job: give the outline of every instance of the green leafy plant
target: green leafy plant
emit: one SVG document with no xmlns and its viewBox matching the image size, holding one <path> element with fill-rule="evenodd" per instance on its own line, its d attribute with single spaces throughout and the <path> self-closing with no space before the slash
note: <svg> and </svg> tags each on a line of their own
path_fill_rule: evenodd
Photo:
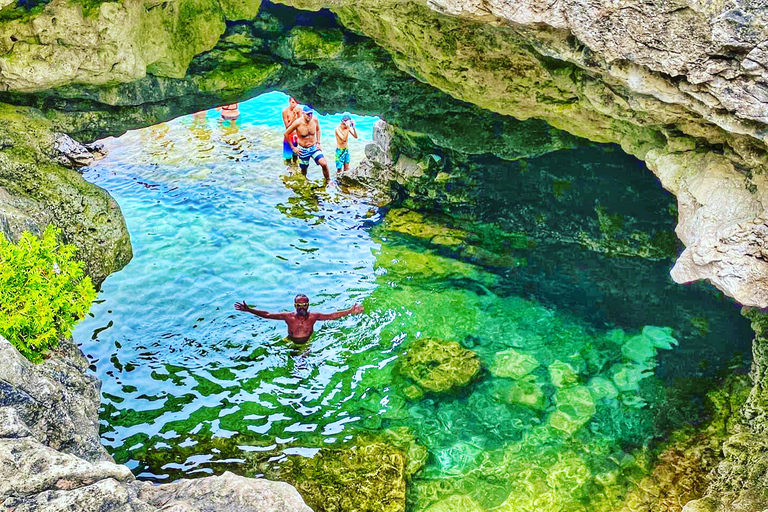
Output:
<svg viewBox="0 0 768 512">
<path fill-rule="evenodd" d="M 94 287 L 89 277 L 83 277 L 82 263 L 73 259 L 75 247 L 58 242 L 61 232 L 50 224 L 41 238 L 37 237 L 28 232 L 24 233 L 17 244 L 11 242 L 0 232 L 0 334 L 8 340 L 25 356 L 34 363 L 42 361 L 44 352 L 57 346 L 61 336 L 69 335 L 73 326 L 84 317 L 96 295 Z"/>
</svg>

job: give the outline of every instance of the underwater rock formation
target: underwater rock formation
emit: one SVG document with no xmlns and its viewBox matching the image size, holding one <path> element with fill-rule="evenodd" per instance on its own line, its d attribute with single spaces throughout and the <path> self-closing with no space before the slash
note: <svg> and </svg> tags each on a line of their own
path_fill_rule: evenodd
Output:
<svg viewBox="0 0 768 512">
<path fill-rule="evenodd" d="M 310 458 L 299 456 L 289 456 L 277 466 L 267 471 L 269 477 L 287 481 L 295 486 L 315 512 L 341 512 L 357 510 L 362 511 L 405 512 L 406 470 L 406 456 L 399 450 L 383 443 L 371 443 L 342 449 L 322 449 Z"/>
<path fill-rule="evenodd" d="M 460 346 L 457 342 L 440 340 L 429 338 L 424 338 L 416 341 L 400 360 L 400 372 L 413 380 L 426 391 L 436 393 L 447 392 L 454 388 L 460 388 L 470 383 L 480 370 L 480 361 L 476 354 Z"/>
</svg>

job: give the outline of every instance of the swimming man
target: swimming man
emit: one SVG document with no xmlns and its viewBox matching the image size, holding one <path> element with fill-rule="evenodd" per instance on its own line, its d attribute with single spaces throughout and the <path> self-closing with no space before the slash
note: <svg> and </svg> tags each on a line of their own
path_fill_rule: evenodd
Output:
<svg viewBox="0 0 768 512">
<path fill-rule="evenodd" d="M 285 128 L 288 128 L 297 118 L 301 116 L 301 110 L 295 98 L 291 97 L 289 99 L 289 105 L 282 112 L 282 117 Z M 283 155 L 286 166 L 297 162 L 298 156 L 292 149 L 292 147 L 297 145 L 297 139 L 295 135 L 292 138 L 292 145 L 287 138 L 284 138 L 283 145 Z"/>
<path fill-rule="evenodd" d="M 313 334 L 314 323 L 319 320 L 335 320 L 353 314 L 358 314 L 364 311 L 363 306 L 356 304 L 348 309 L 329 314 L 321 313 L 309 312 L 309 299 L 306 295 L 300 294 L 295 297 L 294 304 L 296 312 L 271 313 L 263 310 L 259 310 L 249 307 L 244 300 L 242 303 L 236 302 L 234 306 L 236 310 L 247 312 L 266 319 L 282 320 L 286 322 L 288 329 L 288 339 L 296 343 L 302 344 L 307 342 Z"/>
<path fill-rule="evenodd" d="M 349 169 L 349 165 L 350 159 L 348 147 L 348 137 L 351 133 L 354 138 L 358 137 L 356 130 L 354 126 L 354 122 L 349 115 L 344 115 L 335 131 L 337 147 L 336 152 L 336 168 L 338 173 L 343 168 L 346 173 Z"/>
<path fill-rule="evenodd" d="M 302 110 L 302 115 L 289 126 L 284 133 L 284 137 L 291 145 L 293 152 L 298 155 L 299 161 L 299 166 L 302 173 L 306 176 L 310 160 L 314 159 L 317 164 L 321 166 L 326 182 L 330 179 L 327 162 L 321 150 L 320 143 L 320 139 L 321 133 L 319 124 L 311 107 L 305 105 Z M 295 131 L 297 135 L 298 145 L 294 145 L 290 137 Z"/>
</svg>

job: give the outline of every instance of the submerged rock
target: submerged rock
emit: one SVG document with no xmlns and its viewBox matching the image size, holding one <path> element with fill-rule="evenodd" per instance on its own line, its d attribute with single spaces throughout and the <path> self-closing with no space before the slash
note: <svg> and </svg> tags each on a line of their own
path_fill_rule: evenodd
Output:
<svg viewBox="0 0 768 512">
<path fill-rule="evenodd" d="M 593 417 L 596 412 L 594 400 L 588 388 L 584 386 L 577 386 L 558 390 L 555 396 L 555 401 L 557 405 L 557 409 L 550 416 L 548 422 L 550 426 L 567 434 L 572 434 L 587 423 Z"/>
<path fill-rule="evenodd" d="M 532 356 L 520 352 L 514 349 L 507 350 L 498 352 L 495 357 L 494 362 L 490 370 L 492 374 L 498 377 L 509 377 L 515 379 L 520 379 L 532 372 L 541 365 L 539 361 Z"/>
<path fill-rule="evenodd" d="M 449 391 L 453 388 L 463 387 L 470 383 L 480 370 L 480 359 L 475 353 L 460 346 L 457 342 L 440 340 L 429 338 L 423 338 L 418 340 L 409 348 L 407 353 L 400 360 L 400 372 L 414 380 L 418 385 L 428 391 L 436 393 L 443 393 Z"/>
<path fill-rule="evenodd" d="M 313 457 L 290 456 L 276 467 L 267 470 L 267 474 L 275 478 L 289 482 L 295 487 L 315 512 L 405 512 L 406 470 L 406 457 L 401 451 L 388 445 L 380 443 L 374 443 L 343 449 L 321 449 Z"/>
</svg>

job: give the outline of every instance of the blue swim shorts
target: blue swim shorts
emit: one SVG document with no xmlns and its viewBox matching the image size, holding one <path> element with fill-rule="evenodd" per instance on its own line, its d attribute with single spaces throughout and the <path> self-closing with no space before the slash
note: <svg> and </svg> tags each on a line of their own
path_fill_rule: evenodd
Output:
<svg viewBox="0 0 768 512">
<path fill-rule="evenodd" d="M 315 144 L 310 147 L 300 147 L 299 158 L 299 166 L 302 168 L 307 168 L 309 165 L 310 159 L 314 159 L 315 163 L 318 163 L 319 159 L 325 158 L 322 152 Z"/>
<path fill-rule="evenodd" d="M 348 164 L 350 161 L 350 157 L 348 148 L 336 148 L 336 166 L 337 170 L 342 170 L 344 163 Z"/>
</svg>

